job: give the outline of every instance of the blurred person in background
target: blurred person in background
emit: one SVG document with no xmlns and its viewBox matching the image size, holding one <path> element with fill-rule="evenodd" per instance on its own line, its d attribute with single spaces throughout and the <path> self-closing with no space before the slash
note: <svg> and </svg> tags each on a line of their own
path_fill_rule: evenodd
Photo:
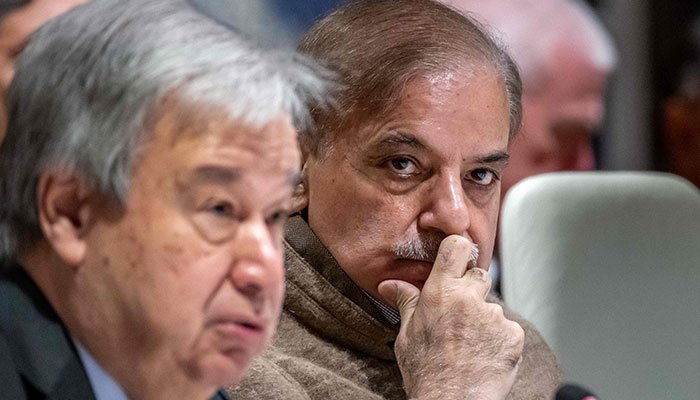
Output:
<svg viewBox="0 0 700 400">
<path fill-rule="evenodd" d="M 700 17 L 696 17 L 693 23 L 690 37 L 692 44 L 691 56 L 685 66 L 677 89 L 673 95 L 665 100 L 663 106 L 663 122 L 664 136 L 670 171 L 684 177 L 700 188 Z"/>
<path fill-rule="evenodd" d="M 66 11 L 75 5 L 83 3 L 88 0 L 0 0 L 0 143 L 4 135 L 6 123 L 5 96 L 14 72 L 14 62 L 16 58 L 26 45 L 30 33 L 50 19 Z"/>
<path fill-rule="evenodd" d="M 0 395 L 9 399 L 186 399 L 227 398 L 218 388 L 242 379 L 253 357 L 261 352 L 275 331 L 284 293 L 281 232 L 299 174 L 300 156 L 293 122 L 309 121 L 307 106 L 324 96 L 326 81 L 320 68 L 296 54 L 261 49 L 233 31 L 200 14 L 180 0 L 96 0 L 73 8 L 39 28 L 16 62 L 16 69 L 8 94 L 8 130 L 0 150 Z"/>
<path fill-rule="evenodd" d="M 523 124 L 521 134 L 511 143 L 509 164 L 502 177 L 501 201 L 511 187 L 524 178 L 542 173 L 561 171 L 591 170 L 596 167 L 593 140 L 603 122 L 606 84 L 615 66 L 617 57 L 612 39 L 592 9 L 581 0 L 443 0 L 448 4 L 474 17 L 499 33 L 510 49 L 520 69 L 523 83 Z M 499 269 L 496 258 L 490 269 L 496 293 L 499 288 Z"/>
</svg>

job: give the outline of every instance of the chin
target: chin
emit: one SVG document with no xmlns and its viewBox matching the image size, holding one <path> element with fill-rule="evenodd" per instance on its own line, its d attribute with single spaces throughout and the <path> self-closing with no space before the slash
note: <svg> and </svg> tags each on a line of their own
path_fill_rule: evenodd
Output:
<svg viewBox="0 0 700 400">
<path fill-rule="evenodd" d="M 239 383 L 247 374 L 249 366 L 253 358 L 252 354 L 241 352 L 234 355 L 228 354 L 219 354 L 215 356 L 211 356 L 201 364 L 198 372 L 196 375 L 204 386 L 210 387 L 214 390 L 227 386 Z"/>
</svg>

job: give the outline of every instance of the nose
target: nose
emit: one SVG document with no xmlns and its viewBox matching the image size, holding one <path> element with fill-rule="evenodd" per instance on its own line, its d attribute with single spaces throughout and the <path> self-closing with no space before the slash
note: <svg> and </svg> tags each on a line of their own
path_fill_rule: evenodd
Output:
<svg viewBox="0 0 700 400">
<path fill-rule="evenodd" d="M 446 235 L 456 234 L 465 236 L 470 225 L 470 218 L 468 206 L 462 184 L 461 174 L 457 173 L 452 174 L 440 174 L 435 176 L 435 183 L 428 188 L 426 207 L 419 216 L 418 221 L 419 228 L 426 231 L 435 230 L 442 232 Z"/>
<path fill-rule="evenodd" d="M 257 307 L 261 305 L 266 291 L 273 290 L 283 291 L 283 279 L 284 275 L 282 255 L 280 247 L 276 241 L 280 239 L 272 236 L 263 217 L 244 222 L 239 225 L 235 239 L 235 249 L 234 262 L 230 274 L 231 281 L 236 289 Z"/>
</svg>

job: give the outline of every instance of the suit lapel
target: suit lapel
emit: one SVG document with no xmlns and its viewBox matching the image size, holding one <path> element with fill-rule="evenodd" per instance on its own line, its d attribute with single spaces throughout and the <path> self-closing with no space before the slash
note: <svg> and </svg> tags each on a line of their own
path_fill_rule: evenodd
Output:
<svg viewBox="0 0 700 400">
<path fill-rule="evenodd" d="M 15 365 L 25 384 L 32 387 L 28 390 L 45 395 L 49 399 L 95 399 L 90 384 L 76 351 L 60 319 L 34 282 L 18 264 L 7 264 L 0 266 L 0 328 L 5 339 Z"/>
<path fill-rule="evenodd" d="M 44 398 L 48 400 L 95 400 L 95 396 L 76 349 L 65 327 L 56 313 L 28 274 L 16 263 L 0 262 L 0 357 L 8 353 L 18 374 L 22 376 L 28 398 Z M 231 400 L 223 391 L 218 391 L 210 400 Z M 0 365 L 0 377 L 13 376 L 14 371 L 2 369 L 6 365 Z M 0 391 L 0 398 L 9 393 Z M 17 382 L 13 379 L 11 383 Z"/>
<path fill-rule="evenodd" d="M 60 373 L 55 385 L 47 396 L 47 400 L 59 400 L 86 399 L 95 400 L 93 392 L 82 365 L 77 355 L 70 359 L 64 364 L 63 369 Z"/>
</svg>

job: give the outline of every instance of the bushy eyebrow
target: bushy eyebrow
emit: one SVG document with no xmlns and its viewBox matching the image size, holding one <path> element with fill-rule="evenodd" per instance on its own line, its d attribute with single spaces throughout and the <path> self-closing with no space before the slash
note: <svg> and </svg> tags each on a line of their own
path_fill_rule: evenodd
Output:
<svg viewBox="0 0 700 400">
<path fill-rule="evenodd" d="M 237 168 L 226 167 L 210 165 L 205 165 L 196 168 L 190 175 L 188 178 L 192 181 L 199 183 L 230 184 L 239 180 L 242 174 L 241 170 Z"/>
<path fill-rule="evenodd" d="M 372 145 L 371 147 L 375 149 L 380 149 L 384 147 L 399 146 L 407 146 L 424 150 L 430 152 L 430 148 L 419 138 L 412 134 L 404 132 L 392 132 L 385 136 Z M 497 151 L 470 159 L 465 159 L 462 161 L 480 164 L 507 164 L 511 156 L 506 151 Z"/>
<path fill-rule="evenodd" d="M 375 146 L 390 145 L 406 145 L 417 148 L 427 149 L 427 146 L 417 137 L 409 133 L 399 132 L 392 132 L 392 133 L 382 138 Z"/>
<path fill-rule="evenodd" d="M 476 163 L 487 164 L 508 163 L 510 156 L 507 152 L 499 151 L 487 155 L 478 157 L 472 160 L 463 160 L 466 161 L 470 161 Z"/>
<path fill-rule="evenodd" d="M 233 167 L 226 167 L 214 165 L 205 165 L 196 168 L 188 177 L 189 180 L 195 183 L 202 183 L 227 185 L 237 182 L 244 173 L 241 169 Z M 290 185 L 295 186 L 301 181 L 301 174 L 298 172 L 291 172 L 287 174 L 287 180 Z"/>
</svg>

